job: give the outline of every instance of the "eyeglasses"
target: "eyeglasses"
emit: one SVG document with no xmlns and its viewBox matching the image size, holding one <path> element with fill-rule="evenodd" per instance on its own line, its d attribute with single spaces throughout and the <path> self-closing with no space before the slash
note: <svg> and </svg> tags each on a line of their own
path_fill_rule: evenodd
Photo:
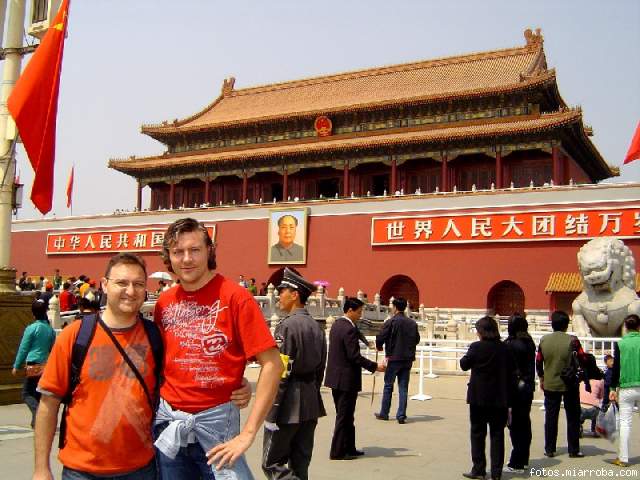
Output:
<svg viewBox="0 0 640 480">
<path fill-rule="evenodd" d="M 114 285 L 122 290 L 126 290 L 130 284 L 135 291 L 144 291 L 146 288 L 146 283 L 141 281 L 130 281 L 122 279 L 113 279 L 107 278 L 107 280 L 112 282 Z"/>
</svg>

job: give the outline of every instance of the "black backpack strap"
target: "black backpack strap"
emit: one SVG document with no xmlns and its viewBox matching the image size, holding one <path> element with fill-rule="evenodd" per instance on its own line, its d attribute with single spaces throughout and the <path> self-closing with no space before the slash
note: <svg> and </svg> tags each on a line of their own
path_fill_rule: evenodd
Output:
<svg viewBox="0 0 640 480">
<path fill-rule="evenodd" d="M 141 318 L 149 342 L 152 350 L 155 366 L 154 372 L 156 380 L 153 397 L 154 405 L 153 414 L 155 415 L 159 402 L 159 391 L 164 379 L 162 374 L 164 361 L 164 345 L 160 331 L 157 325 L 152 321 Z"/>
<path fill-rule="evenodd" d="M 71 362 L 69 374 L 69 386 L 67 391 L 61 402 L 64 406 L 61 419 L 59 438 L 59 449 L 63 448 L 65 443 L 66 427 L 66 419 L 68 406 L 71 402 L 75 390 L 80 382 L 80 374 L 90 345 L 94 336 L 97 323 L 97 319 L 96 315 L 87 315 L 80 320 L 81 324 L 75 341 L 72 348 L 71 357 Z"/>
</svg>

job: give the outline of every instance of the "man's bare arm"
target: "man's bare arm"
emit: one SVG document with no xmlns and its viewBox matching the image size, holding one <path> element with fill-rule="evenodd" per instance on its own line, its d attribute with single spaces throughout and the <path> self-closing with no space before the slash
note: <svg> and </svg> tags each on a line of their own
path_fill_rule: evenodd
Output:
<svg viewBox="0 0 640 480">
<path fill-rule="evenodd" d="M 255 401 L 243 429 L 238 436 L 229 441 L 219 445 L 210 450 L 207 454 L 209 464 L 216 464 L 216 468 L 220 468 L 226 465 L 232 465 L 252 444 L 258 431 L 262 425 L 266 416 L 271 408 L 277 391 L 283 369 L 282 363 L 279 352 L 275 347 L 255 355 L 262 367 L 256 388 Z"/>
<path fill-rule="evenodd" d="M 50 468 L 50 455 L 57 424 L 59 406 L 61 400 L 53 396 L 42 394 L 36 416 L 35 431 L 35 462 L 33 480 L 54 480 Z"/>
</svg>

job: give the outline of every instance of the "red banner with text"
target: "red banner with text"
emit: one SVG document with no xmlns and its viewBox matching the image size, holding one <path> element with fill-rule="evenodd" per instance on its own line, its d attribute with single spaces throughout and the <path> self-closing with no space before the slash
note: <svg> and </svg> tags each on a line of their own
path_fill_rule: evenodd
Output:
<svg viewBox="0 0 640 480">
<path fill-rule="evenodd" d="M 50 255 L 57 254 L 79 254 L 133 252 L 152 252 L 161 250 L 166 228 L 148 228 L 146 229 L 127 229 L 98 231 L 49 233 L 47 237 L 46 253 Z M 210 236 L 215 242 L 215 226 L 207 226 Z"/>
<path fill-rule="evenodd" d="M 465 243 L 555 240 L 576 240 L 607 236 L 613 236 L 621 238 L 640 238 L 640 206 L 630 208 L 554 211 L 499 212 L 452 215 L 423 215 L 417 216 L 372 218 L 371 245 Z"/>
</svg>

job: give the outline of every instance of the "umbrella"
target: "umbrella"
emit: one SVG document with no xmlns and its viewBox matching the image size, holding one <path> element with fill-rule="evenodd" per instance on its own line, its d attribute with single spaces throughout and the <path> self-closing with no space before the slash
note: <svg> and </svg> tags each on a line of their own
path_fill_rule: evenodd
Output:
<svg viewBox="0 0 640 480">
<path fill-rule="evenodd" d="M 155 279 L 168 281 L 172 281 L 172 278 L 170 274 L 166 272 L 158 271 L 159 272 L 155 272 L 150 275 L 149 276 L 150 279 Z"/>
</svg>

